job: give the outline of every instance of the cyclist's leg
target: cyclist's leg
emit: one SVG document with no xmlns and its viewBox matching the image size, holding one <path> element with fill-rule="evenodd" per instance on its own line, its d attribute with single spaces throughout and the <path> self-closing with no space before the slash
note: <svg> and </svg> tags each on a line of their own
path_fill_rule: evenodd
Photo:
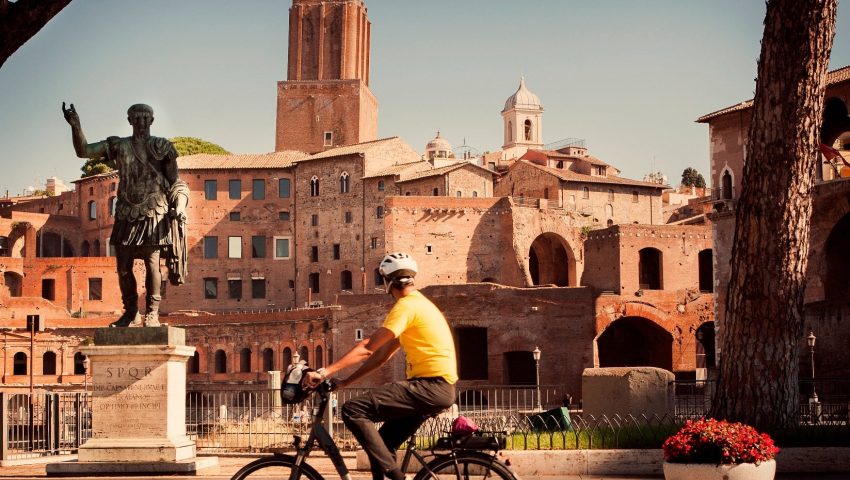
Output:
<svg viewBox="0 0 850 480">
<path fill-rule="evenodd" d="M 413 417 L 413 419 L 402 423 L 407 425 L 407 437 L 416 429 L 411 425 L 414 420 L 421 421 L 430 414 L 441 411 L 451 405 L 454 400 L 454 386 L 441 380 L 429 379 L 416 379 L 409 381 L 396 382 L 382 386 L 343 404 L 342 413 L 343 421 L 367 453 L 373 468 L 373 474 L 386 475 L 394 479 L 403 478 L 403 474 L 398 470 L 395 457 L 384 438 L 374 426 L 374 422 L 382 421 L 392 423 L 402 418 Z M 388 430 L 387 438 L 396 450 L 406 437 L 402 436 L 400 440 L 396 439 L 404 432 Z"/>
</svg>

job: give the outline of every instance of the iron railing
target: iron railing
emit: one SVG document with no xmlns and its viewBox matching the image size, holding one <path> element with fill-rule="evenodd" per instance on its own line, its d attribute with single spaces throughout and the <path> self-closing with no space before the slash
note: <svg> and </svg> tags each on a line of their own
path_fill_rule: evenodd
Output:
<svg viewBox="0 0 850 480">
<path fill-rule="evenodd" d="M 504 438 L 507 449 L 659 448 L 663 440 L 687 420 L 706 416 L 710 410 L 714 381 L 677 381 L 672 384 L 675 401 L 674 411 L 667 415 L 590 416 L 572 404 L 564 386 L 466 386 L 458 388 L 458 406 L 424 423 L 419 432 L 419 448 L 429 448 L 437 438 L 449 432 L 452 419 L 459 415 L 470 417 L 485 430 Z M 271 447 L 290 447 L 296 434 L 306 438 L 312 419 L 312 399 L 298 406 L 281 405 L 278 390 L 205 390 L 188 392 L 186 399 L 186 433 L 195 440 L 199 453 L 258 452 Z M 91 393 L 53 393 L 37 392 L 32 395 L 0 393 L 1 432 L 0 460 L 21 459 L 75 452 L 91 435 Z M 810 403 L 811 382 L 801 382 L 801 402 L 797 426 L 782 439 L 787 444 L 834 444 L 845 440 L 850 446 L 850 380 L 822 379 L 815 384 L 820 403 Z M 335 393 L 326 421 L 340 449 L 354 450 L 358 445 L 341 420 L 339 407 L 352 397 L 365 393 L 367 389 L 345 389 Z"/>
<path fill-rule="evenodd" d="M 0 445 L 0 460 L 10 460 L 32 458 L 48 455 L 75 453 L 80 445 L 91 437 L 91 393 L 60 393 L 36 392 L 32 394 L 12 394 L 0 391 L 0 434 L 2 438 Z"/>
</svg>

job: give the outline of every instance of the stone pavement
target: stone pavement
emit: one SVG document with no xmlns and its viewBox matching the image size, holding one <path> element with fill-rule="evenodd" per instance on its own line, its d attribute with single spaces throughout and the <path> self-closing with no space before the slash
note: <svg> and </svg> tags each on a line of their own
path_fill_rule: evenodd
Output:
<svg viewBox="0 0 850 480">
<path fill-rule="evenodd" d="M 77 480 L 89 478 L 93 480 L 107 480 L 120 478 L 168 480 L 227 480 L 241 467 L 256 458 L 252 456 L 220 456 L 219 460 L 220 466 L 217 470 L 205 471 L 196 476 L 157 476 L 111 477 L 107 476 L 89 477 L 73 477 Z M 43 480 L 47 478 L 61 478 L 46 476 L 44 464 L 35 464 L 0 467 L 0 479 L 33 480 Z M 561 476 L 522 476 L 521 480 L 632 480 L 663 479 L 663 476 L 610 476 L 588 475 L 565 475 Z M 843 474 L 787 474 L 776 476 L 777 480 L 832 480 L 847 479 L 849 475 Z M 309 458 L 309 463 L 319 471 L 325 478 L 330 479 L 338 478 L 332 464 L 326 457 L 317 456 Z M 352 471 L 352 475 L 355 480 L 368 480 L 372 478 L 368 471 L 354 471 L 356 461 L 353 455 L 345 455 L 347 465 Z"/>
</svg>

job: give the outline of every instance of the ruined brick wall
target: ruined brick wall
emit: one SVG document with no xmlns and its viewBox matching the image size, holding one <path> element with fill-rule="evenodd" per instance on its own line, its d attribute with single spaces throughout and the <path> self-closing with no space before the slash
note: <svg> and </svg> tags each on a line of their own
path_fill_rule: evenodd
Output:
<svg viewBox="0 0 850 480">
<path fill-rule="evenodd" d="M 621 258 L 620 239 L 618 233 L 618 227 L 610 227 L 605 229 L 592 231 L 588 233 L 583 243 L 584 254 L 586 262 L 581 278 L 581 285 L 590 286 L 599 291 L 606 291 L 618 294 L 621 290 Z"/>
<path fill-rule="evenodd" d="M 385 220 L 387 251 L 401 251 L 410 253 L 418 263 L 421 272 L 417 277 L 417 285 L 450 284 L 486 281 L 503 283 L 517 279 L 517 265 L 505 262 L 513 257 L 505 253 L 511 249 L 511 237 L 504 232 L 509 232 L 511 214 L 508 202 L 504 199 L 485 198 L 424 197 L 401 196 L 387 198 L 388 215 Z"/>
<path fill-rule="evenodd" d="M 52 215 L 61 215 L 73 217 L 78 216 L 78 204 L 79 206 L 78 194 L 76 190 L 64 192 L 57 196 L 46 197 L 16 204 L 12 207 L 15 211 L 47 214 Z"/>
</svg>

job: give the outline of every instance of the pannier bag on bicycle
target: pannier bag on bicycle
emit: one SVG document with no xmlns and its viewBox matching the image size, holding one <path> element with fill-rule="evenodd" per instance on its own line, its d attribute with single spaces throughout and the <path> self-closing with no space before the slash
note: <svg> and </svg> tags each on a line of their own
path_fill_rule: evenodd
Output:
<svg viewBox="0 0 850 480">
<path fill-rule="evenodd" d="M 282 402 L 289 405 L 301 403 L 309 396 L 310 392 L 304 390 L 301 384 L 302 379 L 305 373 L 314 370 L 307 366 L 306 362 L 302 360 L 297 363 L 288 366 L 282 382 L 281 391 Z"/>
</svg>

